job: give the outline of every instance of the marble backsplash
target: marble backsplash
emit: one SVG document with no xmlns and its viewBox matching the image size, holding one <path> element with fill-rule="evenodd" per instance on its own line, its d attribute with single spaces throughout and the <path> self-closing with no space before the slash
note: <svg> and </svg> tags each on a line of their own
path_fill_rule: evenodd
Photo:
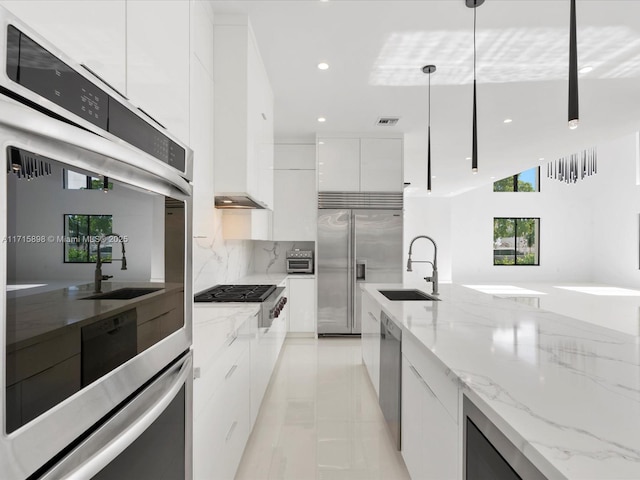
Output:
<svg viewBox="0 0 640 480">
<path fill-rule="evenodd" d="M 297 249 L 304 250 L 315 250 L 315 242 L 311 241 L 302 241 L 298 242 L 286 241 L 254 241 L 250 269 L 254 273 L 286 273 L 286 251 Z"/>
<path fill-rule="evenodd" d="M 197 211 L 194 220 L 193 267 L 194 293 L 211 287 L 217 284 L 230 283 L 247 275 L 250 271 L 254 249 L 253 242 L 248 240 L 224 240 L 222 230 L 221 211 L 212 208 L 203 213 L 213 216 L 213 221 L 206 221 L 195 222 L 198 218 Z"/>
</svg>

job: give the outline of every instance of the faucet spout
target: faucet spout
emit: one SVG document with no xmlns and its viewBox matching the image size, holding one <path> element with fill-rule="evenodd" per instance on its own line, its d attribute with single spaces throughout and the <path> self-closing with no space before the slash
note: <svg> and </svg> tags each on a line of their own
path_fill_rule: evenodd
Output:
<svg viewBox="0 0 640 480">
<path fill-rule="evenodd" d="M 96 267 L 94 273 L 94 293 L 101 293 L 101 287 L 102 281 L 113 277 L 111 276 L 102 274 L 102 264 L 103 264 L 101 256 L 100 247 L 101 243 L 109 237 L 117 237 L 120 241 L 122 251 L 121 270 L 127 270 L 127 263 L 125 246 L 125 242 L 122 236 L 116 233 L 111 233 L 106 235 L 101 235 L 97 242 L 96 261 Z"/>
<path fill-rule="evenodd" d="M 432 281 L 433 292 L 431 292 L 435 295 L 439 295 L 438 288 L 438 280 L 437 257 L 437 245 L 435 241 L 430 237 L 425 235 L 420 235 L 415 237 L 414 237 L 410 243 L 408 255 L 407 267 L 407 271 L 410 272 L 412 271 L 412 263 L 428 263 L 432 265 L 433 272 L 431 277 L 424 277 L 427 282 Z M 434 250 L 434 254 L 433 261 L 428 261 L 412 260 L 411 257 L 412 253 L 412 249 L 414 242 L 421 238 L 429 240 L 433 244 Z"/>
</svg>

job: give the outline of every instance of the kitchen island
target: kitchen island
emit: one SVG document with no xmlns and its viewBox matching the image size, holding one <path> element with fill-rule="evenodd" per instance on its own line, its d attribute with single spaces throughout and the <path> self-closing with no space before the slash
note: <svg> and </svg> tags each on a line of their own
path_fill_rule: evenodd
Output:
<svg viewBox="0 0 640 480">
<path fill-rule="evenodd" d="M 382 289 L 416 288 L 430 292 L 424 283 L 412 284 L 362 284 L 370 303 L 390 317 L 403 330 L 403 354 L 412 355 L 429 370 L 440 375 L 448 385 L 436 382 L 432 391 L 451 416 L 459 434 L 453 436 L 456 462 L 455 477 L 463 476 L 463 397 L 467 397 L 545 477 L 577 479 L 640 479 L 640 343 L 637 337 L 457 285 L 440 285 L 440 301 L 391 301 L 378 292 Z M 415 445 L 408 445 L 403 434 L 403 452 L 415 450 Z M 403 425 L 418 422 L 403 412 Z M 368 340 L 363 329 L 363 358 Z M 458 397 L 447 397 L 453 385 Z"/>
</svg>

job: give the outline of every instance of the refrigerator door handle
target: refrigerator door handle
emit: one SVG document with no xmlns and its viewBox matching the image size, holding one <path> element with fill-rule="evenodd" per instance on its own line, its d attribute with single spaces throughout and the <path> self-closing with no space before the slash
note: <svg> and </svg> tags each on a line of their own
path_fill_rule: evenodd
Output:
<svg viewBox="0 0 640 480">
<path fill-rule="evenodd" d="M 355 303 L 354 299 L 355 291 L 355 258 L 356 254 L 355 241 L 355 216 L 351 210 L 349 214 L 348 243 L 348 258 L 347 262 L 348 266 L 348 306 L 349 322 L 348 322 L 350 330 L 353 331 L 355 313 Z"/>
<path fill-rule="evenodd" d="M 365 260 L 356 260 L 356 282 L 366 282 L 367 270 L 367 261 Z"/>
</svg>

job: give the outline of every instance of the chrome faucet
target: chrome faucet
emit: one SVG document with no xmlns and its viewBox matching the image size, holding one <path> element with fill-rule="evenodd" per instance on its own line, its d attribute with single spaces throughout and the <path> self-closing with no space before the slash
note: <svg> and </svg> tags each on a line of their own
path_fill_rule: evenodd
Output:
<svg viewBox="0 0 640 480">
<path fill-rule="evenodd" d="M 102 262 L 100 250 L 100 244 L 108 237 L 118 237 L 120 240 L 122 251 L 122 257 L 121 261 L 122 263 L 121 270 L 127 270 L 127 262 L 125 252 L 125 243 L 121 235 L 115 233 L 111 233 L 106 235 L 101 235 L 97 243 L 97 253 L 96 266 L 94 274 L 94 293 L 101 293 L 101 287 L 102 281 L 114 277 L 111 275 L 102 275 Z"/>
<path fill-rule="evenodd" d="M 435 241 L 431 237 L 424 235 L 420 235 L 413 238 L 410 244 L 409 248 L 407 266 L 407 271 L 410 272 L 412 271 L 412 263 L 427 263 L 431 264 L 432 268 L 432 277 L 424 277 L 425 281 L 432 282 L 433 289 L 432 291 L 433 295 L 439 295 L 438 288 L 438 280 L 437 257 L 437 246 Z M 412 251 L 412 247 L 415 241 L 421 238 L 424 238 L 432 242 L 434 249 L 434 253 L 433 262 L 429 261 L 417 261 L 411 259 Z"/>
</svg>

